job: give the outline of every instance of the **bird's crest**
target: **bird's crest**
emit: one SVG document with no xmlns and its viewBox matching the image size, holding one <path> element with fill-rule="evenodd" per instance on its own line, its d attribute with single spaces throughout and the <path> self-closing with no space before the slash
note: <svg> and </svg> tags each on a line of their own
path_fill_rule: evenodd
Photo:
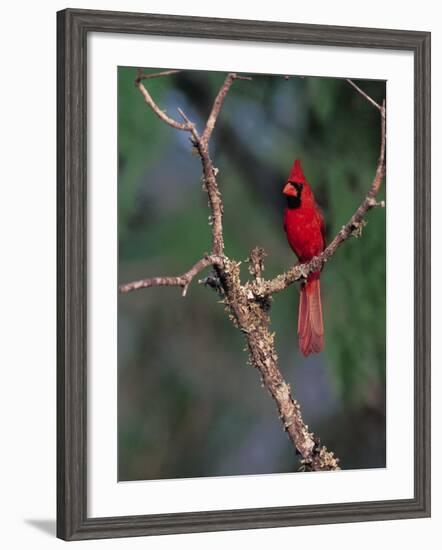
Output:
<svg viewBox="0 0 442 550">
<path fill-rule="evenodd" d="M 306 181 L 301 165 L 300 159 L 296 159 L 293 166 L 289 176 L 289 182 L 305 183 Z"/>
</svg>

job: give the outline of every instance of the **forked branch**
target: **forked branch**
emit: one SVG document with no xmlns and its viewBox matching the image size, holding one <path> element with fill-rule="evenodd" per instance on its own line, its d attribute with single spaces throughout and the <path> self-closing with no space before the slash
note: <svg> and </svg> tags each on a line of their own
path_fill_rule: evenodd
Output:
<svg viewBox="0 0 442 550">
<path fill-rule="evenodd" d="M 217 170 L 213 165 L 209 152 L 209 141 L 222 107 L 224 100 L 234 81 L 238 79 L 249 81 L 249 77 L 241 77 L 232 72 L 228 74 L 216 97 L 210 114 L 207 120 L 205 128 L 201 136 L 198 132 L 194 123 L 190 121 L 186 114 L 181 109 L 177 109 L 184 122 L 179 122 L 170 116 L 158 106 L 142 82 L 142 80 L 156 77 L 167 76 L 179 72 L 174 70 L 144 75 L 139 68 L 135 81 L 135 85 L 140 91 L 146 103 L 158 117 L 171 127 L 183 131 L 188 131 L 191 135 L 191 140 L 201 159 L 204 185 L 208 195 L 209 207 L 211 211 L 212 241 L 212 255 L 222 255 L 224 251 L 224 246 L 222 222 L 223 207 L 216 178 Z"/>
<path fill-rule="evenodd" d="M 183 122 L 179 122 L 168 115 L 155 102 L 143 84 L 143 80 L 171 75 L 179 71 L 172 70 L 147 75 L 138 70 L 135 82 L 146 103 L 161 120 L 175 129 L 189 132 L 191 141 L 201 159 L 204 185 L 208 195 L 212 236 L 212 252 L 197 262 L 186 272 L 179 276 L 153 277 L 120 285 L 120 292 L 125 293 L 154 286 L 180 286 L 185 297 L 189 285 L 198 273 L 210 266 L 214 267 L 215 275 L 207 278 L 203 282 L 216 287 L 223 297 L 222 301 L 227 307 L 230 320 L 245 334 L 251 363 L 259 372 L 263 383 L 277 404 L 278 413 L 285 429 L 296 451 L 302 456 L 301 468 L 305 470 L 337 470 L 339 461 L 332 452 L 320 444 L 319 439 L 310 431 L 303 420 L 299 403 L 293 398 L 291 389 L 284 379 L 278 367 L 278 360 L 268 314 L 272 294 L 283 290 L 298 280 L 307 277 L 310 272 L 320 269 L 333 255 L 339 246 L 352 235 L 360 231 L 364 223 L 364 217 L 371 208 L 384 205 L 375 200 L 385 172 L 386 120 L 385 100 L 381 106 L 350 80 L 347 80 L 359 94 L 381 112 L 381 142 L 379 158 L 374 178 L 368 191 L 362 202 L 350 219 L 341 229 L 322 254 L 305 264 L 298 264 L 269 281 L 262 278 L 265 251 L 256 247 L 251 253 L 249 270 L 253 278 L 243 285 L 240 280 L 239 263 L 225 256 L 222 225 L 223 205 L 217 181 L 218 170 L 214 167 L 209 154 L 209 143 L 226 97 L 234 81 L 251 79 L 229 72 L 217 94 L 203 131 L 199 134 L 195 125 L 182 110 L 178 110 Z"/>
</svg>

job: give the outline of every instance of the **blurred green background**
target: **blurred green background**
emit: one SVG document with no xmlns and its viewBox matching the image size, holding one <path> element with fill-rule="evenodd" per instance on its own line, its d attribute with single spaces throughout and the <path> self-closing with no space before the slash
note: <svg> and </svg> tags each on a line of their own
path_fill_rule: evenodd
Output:
<svg viewBox="0 0 442 550">
<path fill-rule="evenodd" d="M 248 365 L 242 336 L 228 320 L 213 291 L 194 283 L 184 299 L 178 288 L 153 288 L 118 296 L 118 432 L 119 480 L 153 479 L 286 472 L 297 470 L 297 459 L 279 420 L 274 402 L 260 384 L 258 373 Z M 235 81 L 225 102 L 211 141 L 211 155 L 220 171 L 218 179 L 223 196 L 226 253 L 237 260 L 245 260 L 254 246 L 263 246 L 268 253 L 265 276 L 274 276 L 294 263 L 295 258 L 286 241 L 282 225 L 284 202 L 281 190 L 296 157 L 302 159 L 304 171 L 323 210 L 329 241 L 354 212 L 372 181 L 379 151 L 380 129 L 379 113 L 342 79 L 253 75 L 253 81 Z M 370 211 L 362 236 L 345 242 L 321 274 L 326 343 L 324 353 L 304 358 L 298 353 L 297 332 L 298 286 L 274 296 L 271 317 L 282 372 L 301 404 L 305 422 L 340 459 L 343 469 L 385 467 L 385 209 Z M 150 276 L 183 273 L 210 248 L 207 199 L 201 188 L 200 158 L 192 155 L 188 135 L 164 124 L 149 109 L 134 85 L 135 68 L 118 68 L 118 130 L 119 174 L 118 187 L 119 283 Z M 147 80 L 144 84 L 161 107 L 178 118 L 178 106 L 201 128 L 226 73 L 185 71 L 169 77 Z M 385 82 L 360 81 L 356 82 L 379 103 L 385 96 Z"/>
</svg>

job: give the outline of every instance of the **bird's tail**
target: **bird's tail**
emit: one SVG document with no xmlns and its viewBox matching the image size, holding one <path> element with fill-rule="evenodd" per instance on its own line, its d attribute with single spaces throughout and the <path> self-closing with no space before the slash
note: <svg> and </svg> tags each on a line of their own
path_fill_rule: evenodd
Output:
<svg viewBox="0 0 442 550">
<path fill-rule="evenodd" d="M 299 346 L 303 355 L 307 356 L 312 353 L 317 353 L 321 352 L 324 346 L 324 332 L 319 278 L 306 282 L 301 288 L 298 321 L 298 328 Z"/>
</svg>

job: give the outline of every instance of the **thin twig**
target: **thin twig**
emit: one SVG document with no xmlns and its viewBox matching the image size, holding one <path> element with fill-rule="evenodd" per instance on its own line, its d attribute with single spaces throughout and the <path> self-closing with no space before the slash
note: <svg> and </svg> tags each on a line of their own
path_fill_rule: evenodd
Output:
<svg viewBox="0 0 442 550">
<path fill-rule="evenodd" d="M 148 73 L 146 74 L 141 72 L 140 68 L 136 78 L 136 83 L 142 81 L 140 80 L 144 80 L 162 77 L 173 75 L 182 72 L 179 70 L 168 70 L 155 73 Z"/>
<path fill-rule="evenodd" d="M 381 106 L 374 100 L 365 92 L 360 88 L 350 79 L 346 79 L 349 84 L 355 89 L 368 101 L 380 111 L 381 111 Z"/>
<path fill-rule="evenodd" d="M 194 123 L 190 120 L 181 108 L 177 109 L 180 115 L 183 119 L 189 130 L 192 134 L 193 140 L 193 144 L 196 145 L 200 140 L 201 139 L 199 134 Z"/>
<path fill-rule="evenodd" d="M 211 112 L 207 120 L 206 126 L 202 136 L 202 142 L 207 145 L 209 141 L 214 128 L 221 109 L 227 94 L 235 80 L 251 80 L 251 77 L 240 76 L 235 73 L 229 73 L 226 78 L 217 95 L 214 101 Z"/>
<path fill-rule="evenodd" d="M 150 94 L 140 80 L 136 79 L 135 84 L 142 94 L 146 103 L 159 118 L 164 122 L 170 126 L 176 129 L 184 131 L 192 131 L 192 128 L 186 123 L 180 123 L 174 119 L 168 116 L 165 111 L 160 108 L 153 99 Z"/>
</svg>

